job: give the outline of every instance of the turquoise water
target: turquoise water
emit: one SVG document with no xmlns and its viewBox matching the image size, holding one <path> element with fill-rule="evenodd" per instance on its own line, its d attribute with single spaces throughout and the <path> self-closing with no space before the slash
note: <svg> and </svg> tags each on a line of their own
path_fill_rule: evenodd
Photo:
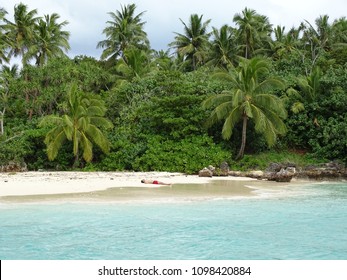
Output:
<svg viewBox="0 0 347 280">
<path fill-rule="evenodd" d="M 117 201 L 67 201 L 62 200 L 41 202 L 37 201 L 20 203 L 6 202 L 0 204 L 0 259 L 154 259 L 233 259 L 244 260 L 298 259 L 327 260 L 347 259 L 347 183 L 323 184 L 302 187 L 296 194 L 295 190 L 289 195 L 277 194 L 262 196 L 258 195 L 232 198 L 224 195 L 208 199 L 208 195 L 201 199 L 184 199 L 167 202 L 160 200 L 154 202 L 146 201 L 121 202 Z"/>
</svg>

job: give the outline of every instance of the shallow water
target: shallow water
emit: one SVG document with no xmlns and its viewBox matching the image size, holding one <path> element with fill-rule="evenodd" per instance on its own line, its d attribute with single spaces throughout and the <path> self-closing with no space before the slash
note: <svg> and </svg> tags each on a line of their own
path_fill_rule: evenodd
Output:
<svg viewBox="0 0 347 280">
<path fill-rule="evenodd" d="M 0 259 L 212 259 L 245 259 L 249 260 L 268 259 L 333 259 L 347 259 L 347 183 L 331 183 L 277 188 L 269 184 L 269 188 L 261 189 L 250 189 L 234 183 L 216 182 L 220 186 L 202 185 L 186 185 L 151 189 L 147 194 L 145 189 L 118 189 L 82 195 L 33 197 L 15 202 L 10 198 L 3 200 L 0 204 Z"/>
</svg>

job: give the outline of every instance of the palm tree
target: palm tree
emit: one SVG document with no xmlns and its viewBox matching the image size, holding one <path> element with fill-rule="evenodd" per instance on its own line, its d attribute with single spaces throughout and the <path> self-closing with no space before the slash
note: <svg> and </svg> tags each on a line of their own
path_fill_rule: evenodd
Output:
<svg viewBox="0 0 347 280">
<path fill-rule="evenodd" d="M 277 59 L 279 59 L 288 54 L 289 54 L 293 52 L 299 52 L 300 46 L 300 40 L 299 35 L 301 30 L 301 26 L 297 29 L 293 27 L 286 34 L 285 29 L 285 27 L 279 26 L 277 26 L 273 31 L 275 37 L 275 41 L 271 42 L 271 46 L 272 56 Z"/>
<path fill-rule="evenodd" d="M 8 103 L 11 93 L 10 87 L 11 83 L 14 79 L 18 78 L 18 64 L 17 66 L 16 64 L 11 67 L 6 66 L 2 66 L 0 73 L 0 135 L 4 135 L 4 121 L 6 109 L 8 108 Z"/>
<path fill-rule="evenodd" d="M 224 25 L 219 29 L 213 27 L 213 38 L 210 56 L 211 57 L 209 63 L 215 66 L 227 69 L 231 65 L 233 65 L 236 60 L 237 53 L 235 37 L 236 30 L 231 27 L 227 25 Z"/>
<path fill-rule="evenodd" d="M 101 129 L 108 129 L 113 127 L 112 123 L 104 117 L 106 110 L 104 102 L 95 96 L 89 96 L 79 91 L 76 85 L 73 85 L 68 94 L 68 112 L 62 116 L 53 116 L 55 115 L 46 116 L 40 123 L 41 126 L 50 125 L 55 125 L 47 134 L 45 138 L 45 143 L 47 146 L 47 153 L 49 160 L 53 160 L 57 157 L 58 152 L 62 145 L 67 140 L 72 141 L 73 145 L 73 153 L 75 157 L 74 167 L 78 165 L 80 149 L 82 148 L 85 161 L 90 162 L 93 157 L 93 143 L 100 147 L 103 152 L 107 153 L 110 148 L 110 144 Z"/>
<path fill-rule="evenodd" d="M 14 22 L 5 19 L 6 24 L 4 25 L 5 33 L 8 38 L 10 46 L 10 50 L 9 55 L 14 57 L 21 56 L 23 65 L 24 65 L 28 62 L 25 56 L 29 49 L 33 44 L 35 37 L 35 28 L 39 17 L 36 17 L 37 11 L 36 9 L 29 11 L 27 6 L 21 3 L 14 7 Z"/>
<path fill-rule="evenodd" d="M 145 51 L 134 48 L 128 48 L 124 54 L 124 60 L 123 58 L 118 61 L 116 68 L 117 71 L 120 75 L 121 80 L 130 80 L 135 77 L 142 77 L 151 71 L 150 65 L 147 53 Z"/>
<path fill-rule="evenodd" d="M 205 108 L 214 107 L 209 120 L 209 126 L 221 120 L 224 120 L 222 135 L 224 139 L 230 139 L 234 128 L 238 122 L 242 121 L 242 140 L 240 149 L 236 159 L 243 158 L 246 141 L 247 126 L 249 119 L 253 121 L 257 132 L 262 134 L 270 147 L 275 144 L 278 135 L 285 134 L 286 128 L 283 119 L 286 118 L 286 112 L 282 100 L 272 93 L 272 91 L 283 88 L 284 84 L 279 79 L 270 77 L 265 78 L 269 71 L 269 64 L 266 60 L 255 57 L 250 60 L 242 58 L 238 68 L 232 68 L 229 72 L 225 71 L 216 74 L 215 77 L 226 81 L 230 84 L 230 90 L 225 91 L 220 94 L 211 96 L 202 103 Z"/>
<path fill-rule="evenodd" d="M 344 65 L 347 60 L 347 21 L 346 17 L 342 17 L 334 21 L 331 27 L 331 35 L 332 49 L 330 52 L 331 57 L 338 63 L 342 65 Z"/>
<path fill-rule="evenodd" d="M 328 23 L 329 18 L 328 14 L 317 18 L 315 21 L 316 28 L 309 22 L 305 20 L 306 24 L 303 23 L 304 33 L 302 39 L 306 47 L 307 52 L 310 54 L 310 58 L 312 62 L 311 70 L 314 68 L 319 57 L 325 52 L 331 50 L 332 44 L 332 25 Z"/>
<path fill-rule="evenodd" d="M 36 61 L 36 65 L 41 66 L 51 57 L 59 57 L 66 56 L 64 52 L 67 52 L 70 48 L 69 41 L 68 43 L 70 33 L 61 29 L 69 23 L 66 21 L 59 23 L 57 22 L 60 17 L 58 14 L 54 13 L 51 15 L 45 15 L 43 19 L 39 19 L 38 23 L 35 29 L 35 42 L 30 48 L 28 52 L 27 61 L 32 57 L 34 57 Z"/>
<path fill-rule="evenodd" d="M 300 88 L 300 92 L 292 88 L 287 91 L 288 94 L 294 96 L 295 100 L 291 107 L 292 113 L 298 113 L 305 110 L 305 104 L 311 104 L 316 101 L 318 97 L 322 90 L 321 86 L 321 82 L 322 74 L 321 69 L 317 66 L 313 68 L 313 69 L 310 75 L 306 76 L 301 76 L 296 79 L 298 87 Z M 314 114 L 313 119 L 313 124 L 318 127 L 319 125 L 317 117 Z"/>
<path fill-rule="evenodd" d="M 234 16 L 233 21 L 238 27 L 238 31 L 237 35 L 240 46 L 241 57 L 242 56 L 246 58 L 251 58 L 254 54 L 255 51 L 260 49 L 263 47 L 263 43 L 270 40 L 270 36 L 272 29 L 269 19 L 265 16 L 257 14 L 255 10 L 245 8 L 241 14 L 237 14 Z"/>
<path fill-rule="evenodd" d="M 185 61 L 189 61 L 191 66 L 191 70 L 196 70 L 198 65 L 201 65 L 206 60 L 207 52 L 207 47 L 209 44 L 209 40 L 210 34 L 207 30 L 209 24 L 211 20 L 210 19 L 202 23 L 202 15 L 192 14 L 190 17 L 189 24 L 184 23 L 180 18 L 180 20 L 184 26 L 184 34 L 176 33 L 175 41 L 169 44 L 169 46 L 175 48 L 178 55 L 183 56 Z"/>
<path fill-rule="evenodd" d="M 338 45 L 344 45 L 344 47 L 346 46 L 347 42 L 347 20 L 345 16 L 334 21 L 331 27 L 332 42 L 333 42 L 335 46 Z"/>
<path fill-rule="evenodd" d="M 138 13 L 140 14 L 135 15 L 136 5 L 134 4 L 130 4 L 126 6 L 121 6 L 121 11 L 116 11 L 116 13 L 110 12 L 109 14 L 113 20 L 107 22 L 108 26 L 103 30 L 103 34 L 105 34 L 107 38 L 105 40 L 98 42 L 97 47 L 104 49 L 101 56 L 101 59 L 110 59 L 115 60 L 119 57 L 124 57 L 124 53 L 127 48 L 131 46 L 141 49 L 148 50 L 149 48 L 149 41 L 146 32 L 143 30 L 145 22 L 142 22 L 141 18 L 145 12 Z"/>
<path fill-rule="evenodd" d="M 151 62 L 152 64 L 153 62 L 157 69 L 162 70 L 169 70 L 174 68 L 174 62 L 172 56 L 170 56 L 169 51 L 169 50 L 164 51 L 164 50 L 157 51 L 153 50 L 152 55 L 153 57 Z"/>
<path fill-rule="evenodd" d="M 7 13 L 5 9 L 1 8 L 0 9 L 0 64 L 2 64 L 4 62 L 9 62 L 8 57 L 6 52 L 9 46 L 9 43 L 5 34 L 4 26 L 3 23 L 5 16 Z"/>
</svg>

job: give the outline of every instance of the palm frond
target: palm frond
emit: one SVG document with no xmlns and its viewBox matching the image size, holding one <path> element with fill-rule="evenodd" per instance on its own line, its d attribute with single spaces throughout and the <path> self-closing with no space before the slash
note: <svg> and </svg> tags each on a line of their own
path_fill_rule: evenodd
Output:
<svg viewBox="0 0 347 280">
<path fill-rule="evenodd" d="M 241 107 L 237 107 L 233 109 L 225 120 L 222 131 L 222 135 L 224 139 L 228 140 L 231 136 L 234 128 L 236 124 L 237 123 L 239 122 L 242 116 L 242 109 Z"/>
<path fill-rule="evenodd" d="M 85 133 L 81 133 L 80 142 L 81 140 L 81 145 L 83 149 L 83 158 L 84 158 L 86 162 L 90 162 L 92 160 L 93 156 L 93 151 L 92 153 L 93 148 L 93 144 L 92 143 L 89 139 L 87 135 Z"/>
<path fill-rule="evenodd" d="M 51 134 L 47 134 L 45 141 L 45 142 L 47 145 L 47 155 L 49 160 L 53 160 L 55 159 L 57 155 L 59 150 L 66 139 L 66 137 L 65 133 L 60 129 L 58 128 L 53 131 L 51 131 Z M 54 137 L 51 136 L 55 135 L 54 136 Z"/>
</svg>

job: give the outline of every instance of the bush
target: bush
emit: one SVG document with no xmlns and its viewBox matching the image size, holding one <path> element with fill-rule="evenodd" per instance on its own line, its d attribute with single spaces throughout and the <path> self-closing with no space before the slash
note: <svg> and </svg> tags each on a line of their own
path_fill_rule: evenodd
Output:
<svg viewBox="0 0 347 280">
<path fill-rule="evenodd" d="M 322 160 L 319 160 L 311 154 L 301 154 L 293 152 L 285 151 L 278 151 L 273 150 L 253 155 L 246 155 L 239 161 L 232 163 L 231 168 L 233 170 L 247 171 L 252 170 L 264 170 L 268 167 L 270 163 L 274 162 L 281 163 L 292 163 L 299 167 L 322 162 Z"/>
<path fill-rule="evenodd" d="M 196 173 L 205 166 L 211 165 L 218 166 L 224 161 L 228 161 L 231 157 L 230 153 L 213 143 L 211 137 L 205 136 L 194 136 L 176 141 L 172 140 L 166 140 L 159 136 L 155 136 L 149 140 L 146 152 L 140 157 L 136 159 L 133 166 L 134 170 L 149 171 L 157 171 L 180 172 L 191 174 Z"/>
</svg>

